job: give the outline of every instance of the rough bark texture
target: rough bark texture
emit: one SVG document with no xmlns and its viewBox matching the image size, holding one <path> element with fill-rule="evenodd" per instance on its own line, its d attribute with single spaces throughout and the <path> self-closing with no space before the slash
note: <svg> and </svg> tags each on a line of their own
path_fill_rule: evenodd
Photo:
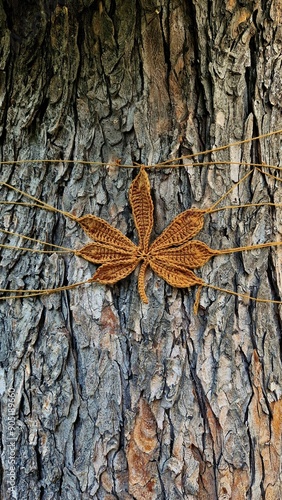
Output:
<svg viewBox="0 0 282 500">
<path fill-rule="evenodd" d="M 134 274 L 113 288 L 96 284 L 60 294 L 0 303 L 1 354 L 2 475 L 1 498 L 14 498 L 7 488 L 7 389 L 15 388 L 16 432 L 16 486 L 19 499 L 217 499 L 281 499 L 281 475 L 282 394 L 281 387 L 281 306 L 258 304 L 207 289 L 202 292 L 198 316 L 193 315 L 195 290 L 174 290 L 150 272 L 147 281 L 149 305 L 141 305 Z M 57 207 L 81 215 L 88 213 L 98 214 L 136 241 L 128 200 L 128 191 L 135 169 L 64 164 L 64 159 L 153 164 L 173 157 L 221 145 L 282 127 L 281 102 L 282 7 L 280 1 L 198 0 L 100 0 L 49 1 L 3 0 L 0 5 L 0 120 L 2 160 L 26 159 L 25 165 L 2 165 L 0 178 Z M 151 170 L 150 177 L 155 205 L 155 234 L 159 234 L 175 215 L 190 206 L 209 207 L 249 169 L 247 167 L 218 165 L 212 167 Z M 282 292 L 281 250 L 265 250 L 214 258 L 198 272 L 207 283 L 278 300 Z M 94 265 L 73 256 L 44 255 L 1 250 L 1 288 L 49 288 L 86 279 L 94 272 Z M 226 210 L 207 217 L 200 239 L 214 248 L 239 246 L 282 238 L 282 210 L 265 209 Z M 78 225 L 56 213 L 17 205 L 2 206 L 1 227 L 47 241 L 79 249 L 87 240 Z M 282 202 L 281 185 L 258 171 L 228 197 L 227 203 Z M 213 154 L 212 160 L 255 161 L 277 164 L 281 161 L 280 136 Z M 27 159 L 61 159 L 61 164 L 32 164 Z M 24 200 L 17 194 L 1 188 L 1 199 Z M 1 235 L 1 242 L 20 246 L 20 239 Z"/>
</svg>

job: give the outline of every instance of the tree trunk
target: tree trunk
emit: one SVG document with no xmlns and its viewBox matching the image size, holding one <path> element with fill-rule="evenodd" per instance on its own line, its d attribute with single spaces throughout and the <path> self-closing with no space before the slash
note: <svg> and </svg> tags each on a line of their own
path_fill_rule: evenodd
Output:
<svg viewBox="0 0 282 500">
<path fill-rule="evenodd" d="M 60 293 L 0 302 L 1 356 L 2 474 L 1 498 L 42 499 L 258 499 L 277 500 L 282 497 L 281 472 L 282 397 L 281 392 L 281 306 L 249 300 L 205 287 L 201 294 L 198 313 L 194 315 L 195 289 L 174 289 L 150 271 L 145 277 L 149 304 L 142 304 L 138 294 L 136 272 L 112 287 L 96 283 Z M 103 218 L 136 242 L 136 235 L 127 194 L 138 169 L 118 167 L 118 163 L 149 165 L 231 143 L 282 128 L 281 100 L 281 7 L 278 1 L 255 2 L 191 0 L 138 0 L 114 0 L 34 1 L 3 0 L 1 4 L 0 99 L 1 160 L 27 160 L 22 164 L 1 164 L 0 179 L 55 207 L 79 216 L 90 213 Z M 217 161 L 216 165 L 148 170 L 155 209 L 153 238 L 160 234 L 173 218 L 188 207 L 209 208 L 251 168 L 239 162 L 279 164 L 281 155 L 279 135 L 199 157 L 201 161 Z M 216 257 L 196 272 L 208 284 L 242 293 L 281 301 L 281 250 L 271 248 Z M 1 289 L 48 289 L 89 279 L 96 266 L 71 254 L 44 254 L 1 249 Z M 282 232 L 281 209 L 270 207 L 225 210 L 207 215 L 199 239 L 215 249 L 279 240 Z M 76 250 L 89 241 L 79 225 L 59 213 L 23 205 L 1 205 L 1 228 Z M 282 203 L 281 184 L 258 168 L 224 200 L 223 205 L 269 202 Z M 1 243 L 39 248 L 38 244 L 1 233 Z M 23 195 L 2 187 L 1 201 L 29 202 Z M 109 166 L 82 164 L 77 160 L 109 163 Z M 54 163 L 30 162 L 36 159 L 60 160 Z M 229 166 L 219 161 L 238 162 Z"/>
</svg>

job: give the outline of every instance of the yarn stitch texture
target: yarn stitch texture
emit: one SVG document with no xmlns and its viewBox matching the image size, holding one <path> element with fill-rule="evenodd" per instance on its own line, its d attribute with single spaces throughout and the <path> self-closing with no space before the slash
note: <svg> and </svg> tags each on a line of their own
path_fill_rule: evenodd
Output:
<svg viewBox="0 0 282 500">
<path fill-rule="evenodd" d="M 150 245 L 150 238 L 153 227 L 153 204 L 151 196 L 149 178 L 143 166 L 131 185 L 129 197 L 135 224 L 139 240 L 138 246 L 118 230 L 102 219 L 93 215 L 87 215 L 76 220 L 89 237 L 96 242 L 87 245 L 75 253 L 79 256 L 96 264 L 101 264 L 91 280 L 104 284 L 113 284 L 126 277 L 141 263 L 138 281 L 138 288 L 141 299 L 145 303 L 149 303 L 145 291 L 145 274 L 147 267 L 151 267 L 154 272 L 172 286 L 179 288 L 186 288 L 195 285 L 203 285 L 204 281 L 191 271 L 203 265 L 212 257 L 220 252 L 211 249 L 205 244 L 197 240 L 189 241 L 202 229 L 204 222 L 204 211 L 199 209 L 189 209 L 178 215 L 155 241 Z"/>
</svg>

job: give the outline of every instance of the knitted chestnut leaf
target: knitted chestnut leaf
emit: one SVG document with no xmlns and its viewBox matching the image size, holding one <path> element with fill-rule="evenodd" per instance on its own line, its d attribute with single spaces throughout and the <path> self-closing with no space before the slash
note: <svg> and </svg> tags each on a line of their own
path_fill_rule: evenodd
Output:
<svg viewBox="0 0 282 500">
<path fill-rule="evenodd" d="M 102 219 L 92 215 L 87 215 L 76 220 L 94 242 L 75 252 L 79 256 L 96 264 L 101 264 L 91 280 L 106 284 L 113 284 L 126 277 L 134 271 L 140 262 L 141 264 L 138 280 L 138 288 L 142 302 L 149 303 L 145 291 L 145 274 L 147 267 L 151 267 L 154 272 L 172 286 L 182 288 L 197 285 L 203 285 L 203 281 L 192 272 L 192 270 L 203 265 L 213 256 L 217 254 L 217 250 L 212 250 L 205 244 L 199 241 L 188 241 L 202 229 L 204 221 L 204 210 L 189 209 L 178 215 L 155 241 L 150 246 L 150 239 L 153 226 L 153 204 L 151 196 L 149 178 L 143 166 L 131 185 L 129 197 L 138 237 L 138 245 L 136 245 L 118 230 Z"/>
</svg>

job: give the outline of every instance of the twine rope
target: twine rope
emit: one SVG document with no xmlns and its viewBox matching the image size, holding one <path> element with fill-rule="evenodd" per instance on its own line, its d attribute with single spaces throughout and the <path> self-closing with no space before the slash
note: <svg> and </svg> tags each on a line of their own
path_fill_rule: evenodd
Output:
<svg viewBox="0 0 282 500">
<path fill-rule="evenodd" d="M 282 129 L 273 131 L 250 138 L 233 142 L 226 145 L 213 148 L 187 155 L 183 155 L 179 157 L 170 159 L 153 165 L 146 165 L 145 169 L 160 168 L 173 168 L 193 166 L 206 166 L 222 164 L 223 165 L 239 165 L 261 167 L 262 165 L 258 163 L 221 161 L 201 162 L 197 162 L 189 164 L 178 163 L 178 162 L 195 158 L 199 156 L 203 156 L 228 149 L 235 146 L 238 146 L 258 140 L 281 134 L 282 133 Z M 121 164 L 119 160 L 112 162 L 106 162 L 86 160 L 76 159 L 54 159 L 44 158 L 42 159 L 32 159 L 10 160 L 4 160 L 0 161 L 0 165 L 20 165 L 26 163 L 45 163 L 56 164 L 60 163 L 71 164 L 77 163 L 82 165 L 127 168 L 140 168 L 145 166 L 135 163 L 133 167 L 132 164 Z M 273 165 L 263 164 L 264 168 L 282 170 L 282 167 Z"/>
</svg>

